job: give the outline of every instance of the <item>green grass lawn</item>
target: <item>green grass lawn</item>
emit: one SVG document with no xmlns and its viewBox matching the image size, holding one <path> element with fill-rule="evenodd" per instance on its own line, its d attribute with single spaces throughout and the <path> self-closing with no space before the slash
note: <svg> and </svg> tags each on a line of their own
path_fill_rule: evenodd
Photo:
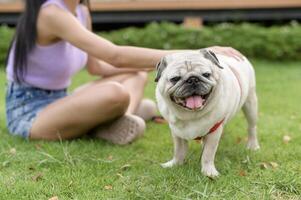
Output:
<svg viewBox="0 0 301 200">
<path fill-rule="evenodd" d="M 167 125 L 148 123 L 146 135 L 141 139 L 130 145 L 124 147 L 112 145 L 102 141 L 87 139 L 80 139 L 63 142 L 31 142 L 8 135 L 5 125 L 4 106 L 5 76 L 4 72 L 0 72 L 0 109 L 1 113 L 0 118 L 0 199 L 47 199 L 56 195 L 60 199 L 207 199 L 301 199 L 301 74 L 301 62 L 281 63 L 262 61 L 254 61 L 257 77 L 257 88 L 260 106 L 258 129 L 261 148 L 257 153 L 245 150 L 246 122 L 241 113 L 227 125 L 224 136 L 219 147 L 216 159 L 216 166 L 222 175 L 217 179 L 212 180 L 203 176 L 200 172 L 200 145 L 193 141 L 190 144 L 190 151 L 185 165 L 169 169 L 162 169 L 158 164 L 169 160 L 172 156 L 172 144 L 169 129 Z M 91 79 L 84 71 L 74 78 L 73 88 Z M 155 85 L 151 75 L 145 96 L 153 99 Z M 276 162 L 278 166 L 265 169 L 260 163 Z M 291 140 L 287 145 L 283 141 L 284 134 L 290 136 Z"/>
</svg>

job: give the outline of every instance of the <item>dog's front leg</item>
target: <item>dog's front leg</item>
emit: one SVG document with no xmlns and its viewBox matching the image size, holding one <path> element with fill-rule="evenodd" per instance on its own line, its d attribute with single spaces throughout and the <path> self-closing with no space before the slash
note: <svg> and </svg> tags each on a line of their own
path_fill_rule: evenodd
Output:
<svg viewBox="0 0 301 200">
<path fill-rule="evenodd" d="M 180 165 L 183 164 L 188 150 L 188 147 L 187 140 L 181 138 L 174 135 L 173 134 L 174 150 L 174 155 L 173 159 L 165 163 L 164 163 L 160 165 L 164 168 L 167 168 L 172 167 L 176 165 Z"/>
<path fill-rule="evenodd" d="M 211 177 L 215 177 L 219 175 L 219 172 L 216 170 L 214 162 L 215 156 L 219 142 L 221 136 L 222 134 L 223 128 L 221 125 L 216 131 L 209 134 L 204 138 L 204 143 L 201 161 L 202 167 L 202 173 L 207 176 Z"/>
</svg>

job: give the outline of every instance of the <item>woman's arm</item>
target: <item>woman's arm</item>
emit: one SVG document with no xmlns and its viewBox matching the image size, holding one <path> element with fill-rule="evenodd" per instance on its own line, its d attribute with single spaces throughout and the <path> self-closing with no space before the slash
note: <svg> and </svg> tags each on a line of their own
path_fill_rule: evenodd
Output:
<svg viewBox="0 0 301 200">
<path fill-rule="evenodd" d="M 87 69 L 90 74 L 92 75 L 96 75 L 104 77 L 112 76 L 114 75 L 126 73 L 131 73 L 140 71 L 144 70 L 149 71 L 152 69 L 129 68 L 118 68 L 102 60 L 96 58 L 92 56 L 88 55 Z M 87 7 L 83 5 L 82 4 L 82 8 L 84 11 L 86 16 L 87 22 L 87 29 L 91 31 L 92 31 L 92 23 L 90 13 Z"/>
<path fill-rule="evenodd" d="M 38 22 L 39 28 L 50 34 L 54 37 L 67 41 L 86 52 L 90 55 L 96 58 L 104 61 L 114 66 L 124 68 L 154 68 L 157 62 L 164 56 L 175 51 L 159 50 L 145 48 L 125 46 L 120 46 L 116 45 L 109 41 L 97 35 L 90 31 L 80 24 L 78 20 L 70 13 L 60 8 L 55 5 L 49 5 L 49 6 L 42 8 L 39 15 Z"/>
<path fill-rule="evenodd" d="M 144 48 L 124 46 L 118 46 L 107 40 L 93 33 L 80 24 L 78 20 L 71 14 L 60 8 L 55 5 L 50 5 L 41 9 L 39 17 L 39 24 L 41 29 L 50 34 L 56 37 L 69 42 L 75 46 L 85 51 L 90 55 L 94 57 L 102 60 L 112 65 L 117 67 L 128 68 L 154 68 L 155 65 L 161 57 L 171 52 L 168 51 Z"/>
<path fill-rule="evenodd" d="M 111 76 L 119 74 L 130 73 L 142 71 L 150 71 L 153 69 L 149 68 L 150 69 L 144 68 L 118 68 L 112 65 L 101 60 L 96 59 L 94 58 L 90 58 L 88 62 L 87 67 L 88 72 L 92 75 L 96 75 L 100 76 L 105 77 Z"/>
</svg>

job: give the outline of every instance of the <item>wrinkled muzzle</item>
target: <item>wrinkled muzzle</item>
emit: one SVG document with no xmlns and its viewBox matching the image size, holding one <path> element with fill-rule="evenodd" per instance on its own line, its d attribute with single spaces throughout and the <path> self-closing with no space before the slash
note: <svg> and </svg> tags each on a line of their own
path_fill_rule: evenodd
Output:
<svg viewBox="0 0 301 200">
<path fill-rule="evenodd" d="M 212 91 L 213 87 L 212 83 L 208 83 L 210 82 L 204 80 L 200 77 L 199 77 L 194 76 L 190 77 L 185 81 L 178 85 L 176 85 L 174 90 L 170 95 L 171 100 L 180 107 L 190 110 L 199 110 L 203 108 L 205 106 L 208 99 Z"/>
</svg>

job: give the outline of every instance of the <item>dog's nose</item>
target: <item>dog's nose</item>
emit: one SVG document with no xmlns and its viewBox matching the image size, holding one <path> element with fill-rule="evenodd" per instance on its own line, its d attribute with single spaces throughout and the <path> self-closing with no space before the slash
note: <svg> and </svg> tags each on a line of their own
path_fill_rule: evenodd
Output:
<svg viewBox="0 0 301 200">
<path fill-rule="evenodd" d="M 194 76 L 193 76 L 189 78 L 186 82 L 190 84 L 195 84 L 201 81 L 200 80 L 198 77 Z"/>
</svg>

